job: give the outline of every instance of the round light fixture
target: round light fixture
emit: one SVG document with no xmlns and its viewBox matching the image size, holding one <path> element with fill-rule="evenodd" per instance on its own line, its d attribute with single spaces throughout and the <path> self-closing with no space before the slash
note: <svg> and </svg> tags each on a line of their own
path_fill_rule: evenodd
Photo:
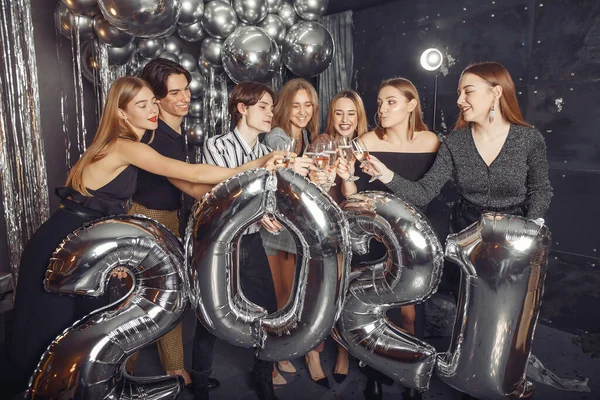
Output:
<svg viewBox="0 0 600 400">
<path fill-rule="evenodd" d="M 441 67 L 443 59 L 442 53 L 437 49 L 433 48 L 429 48 L 422 53 L 420 60 L 421 65 L 425 70 L 430 71 L 434 71 Z"/>
</svg>

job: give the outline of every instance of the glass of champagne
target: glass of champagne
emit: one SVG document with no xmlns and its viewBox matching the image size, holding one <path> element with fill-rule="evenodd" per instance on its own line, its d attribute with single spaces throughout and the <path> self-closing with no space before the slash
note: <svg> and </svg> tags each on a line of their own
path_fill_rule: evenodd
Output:
<svg viewBox="0 0 600 400">
<path fill-rule="evenodd" d="M 369 152 L 363 142 L 360 139 L 356 138 L 352 140 L 352 147 L 353 153 L 356 159 L 362 163 L 366 163 L 369 158 Z M 382 175 L 378 174 L 371 177 L 371 179 L 367 182 L 372 183 Z"/>
<path fill-rule="evenodd" d="M 330 158 L 329 153 L 326 152 L 326 147 L 322 144 L 318 144 L 315 148 L 315 154 L 313 159 L 315 167 L 320 171 L 325 173 L 329 166 Z"/>
<path fill-rule="evenodd" d="M 289 140 L 284 142 L 277 143 L 275 150 L 282 151 L 284 152 L 283 158 L 277 161 L 277 167 L 286 168 L 290 167 L 291 154 L 294 150 L 297 142 L 295 138 L 289 138 Z"/>
<path fill-rule="evenodd" d="M 337 147 L 339 150 L 338 154 L 342 159 L 346 161 L 349 165 L 355 161 L 352 149 L 351 141 L 348 137 L 344 136 L 340 136 L 338 139 Z M 346 180 L 348 182 L 352 182 L 360 179 L 354 175 L 353 170 L 352 173 Z"/>
<path fill-rule="evenodd" d="M 327 171 L 328 175 L 327 176 L 327 182 L 330 187 L 336 186 L 336 183 L 330 180 L 330 176 L 331 172 L 335 169 L 335 163 L 337 159 L 337 145 L 335 141 L 329 141 L 324 143 L 325 152 L 329 155 L 329 167 Z"/>
</svg>

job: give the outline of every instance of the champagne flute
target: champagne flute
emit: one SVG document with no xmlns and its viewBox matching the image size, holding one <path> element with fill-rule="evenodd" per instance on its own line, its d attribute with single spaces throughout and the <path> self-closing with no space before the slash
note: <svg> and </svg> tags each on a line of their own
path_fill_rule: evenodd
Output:
<svg viewBox="0 0 600 400">
<path fill-rule="evenodd" d="M 276 167 L 279 168 L 289 168 L 290 156 L 290 143 L 288 142 L 281 142 L 276 144 L 275 149 L 276 150 L 285 152 L 283 156 L 283 158 L 277 160 L 276 163 Z"/>
<path fill-rule="evenodd" d="M 361 161 L 361 164 L 368 162 L 369 152 L 363 142 L 360 139 L 356 138 L 352 141 L 352 147 L 353 153 L 357 160 Z M 381 176 L 381 173 L 376 175 L 372 176 L 368 182 L 371 183 L 373 182 Z"/>
<path fill-rule="evenodd" d="M 330 159 L 329 155 L 326 151 L 324 144 L 317 144 L 315 147 L 315 155 L 313 159 L 314 160 L 314 164 L 317 169 L 322 172 L 326 172 L 326 170 L 329 166 Z"/>
<path fill-rule="evenodd" d="M 339 156 L 349 164 L 354 162 L 354 159 L 351 142 L 349 138 L 345 136 L 339 136 L 338 141 L 337 147 L 340 151 Z M 352 173 L 345 181 L 350 182 L 356 181 L 360 177 L 355 176 L 353 170 Z"/>
<path fill-rule="evenodd" d="M 330 175 L 331 171 L 335 168 L 335 163 L 337 159 L 337 145 L 335 141 L 329 141 L 324 143 L 325 152 L 329 155 L 329 167 L 327 171 L 328 172 L 327 179 L 327 184 L 331 187 L 336 185 L 336 183 L 330 180 Z"/>
</svg>

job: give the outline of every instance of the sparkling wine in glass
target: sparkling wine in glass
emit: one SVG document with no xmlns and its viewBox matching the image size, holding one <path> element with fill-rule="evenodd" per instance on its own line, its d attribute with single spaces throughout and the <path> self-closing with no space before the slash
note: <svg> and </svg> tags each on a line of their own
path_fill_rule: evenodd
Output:
<svg viewBox="0 0 600 400">
<path fill-rule="evenodd" d="M 350 139 L 345 136 L 339 136 L 337 147 L 339 151 L 338 152 L 339 156 L 350 165 L 352 163 L 354 163 L 354 157 L 352 149 L 352 145 Z M 348 182 L 352 182 L 360 179 L 352 174 L 345 180 Z"/>
<path fill-rule="evenodd" d="M 360 139 L 357 138 L 352 141 L 352 148 L 354 155 L 358 161 L 362 163 L 366 162 L 369 158 L 369 152 L 364 144 Z M 368 182 L 371 183 L 373 182 L 381 176 L 381 173 L 376 175 L 372 176 Z"/>
</svg>

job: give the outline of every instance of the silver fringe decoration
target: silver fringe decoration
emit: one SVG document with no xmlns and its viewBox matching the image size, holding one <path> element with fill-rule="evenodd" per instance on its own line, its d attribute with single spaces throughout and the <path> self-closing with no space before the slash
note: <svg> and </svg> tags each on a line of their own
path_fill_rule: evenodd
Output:
<svg viewBox="0 0 600 400">
<path fill-rule="evenodd" d="M 31 10 L 31 2 L 27 0 L 0 0 L 1 15 L 0 34 L 0 49 L 1 53 L 0 72 L 0 177 L 9 251 L 9 259 L 15 287 L 18 277 L 18 270 L 20 259 L 25 243 L 32 234 L 49 217 L 49 204 L 47 176 L 43 141 L 40 122 L 40 107 L 37 70 Z"/>
</svg>

